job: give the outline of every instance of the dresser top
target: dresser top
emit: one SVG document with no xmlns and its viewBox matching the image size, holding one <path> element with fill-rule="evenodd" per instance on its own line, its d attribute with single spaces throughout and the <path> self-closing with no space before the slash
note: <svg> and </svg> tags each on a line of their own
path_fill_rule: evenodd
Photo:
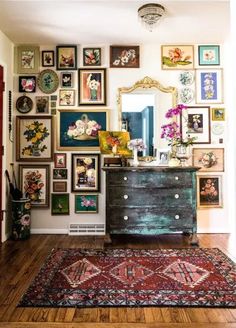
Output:
<svg viewBox="0 0 236 328">
<path fill-rule="evenodd" d="M 135 171 L 136 172 L 161 172 L 195 172 L 199 170 L 201 168 L 199 167 L 195 167 L 191 166 L 185 167 L 179 167 L 159 166 L 150 166 L 144 165 L 146 166 L 141 166 L 133 167 L 135 166 L 120 167 L 116 166 L 102 167 L 102 170 L 106 171 L 115 172 Z"/>
</svg>

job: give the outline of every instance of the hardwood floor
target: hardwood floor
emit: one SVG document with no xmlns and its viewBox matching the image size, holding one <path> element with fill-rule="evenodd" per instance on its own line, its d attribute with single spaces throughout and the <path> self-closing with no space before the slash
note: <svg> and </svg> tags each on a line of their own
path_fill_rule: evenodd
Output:
<svg viewBox="0 0 236 328">
<path fill-rule="evenodd" d="M 30 239 L 23 241 L 8 241 L 0 246 L 0 327 L 21 328 L 41 327 L 52 328 L 62 327 L 69 328 L 102 328 L 106 327 L 115 328 L 152 328 L 156 327 L 169 328 L 206 328 L 210 327 L 219 328 L 236 328 L 236 309 L 218 308 L 211 309 L 207 308 L 178 308 L 164 307 L 160 308 L 156 307 L 140 308 L 98 308 L 86 309 L 64 308 L 17 308 L 18 301 L 37 273 L 52 248 L 60 247 L 81 248 L 91 248 L 102 249 L 104 245 L 102 237 L 78 237 L 63 235 L 31 235 Z M 114 239 L 113 244 L 108 247 L 131 248 L 147 248 L 151 249 L 160 248 L 177 248 L 189 247 L 187 237 L 182 235 L 168 236 L 162 236 L 156 237 L 124 237 Z M 200 247 L 217 247 L 221 250 L 236 262 L 236 240 L 234 236 L 225 234 L 203 234 L 198 236 L 200 241 Z"/>
</svg>

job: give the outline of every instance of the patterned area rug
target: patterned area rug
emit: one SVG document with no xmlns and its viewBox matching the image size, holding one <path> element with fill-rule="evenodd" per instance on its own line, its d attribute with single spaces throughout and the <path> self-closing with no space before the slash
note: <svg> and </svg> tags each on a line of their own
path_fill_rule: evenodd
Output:
<svg viewBox="0 0 236 328">
<path fill-rule="evenodd" d="M 166 306 L 223 307 L 236 307 L 236 265 L 218 249 L 187 249 L 132 250 L 128 249 L 87 250 L 77 249 L 54 249 L 29 288 L 22 298 L 18 306 L 39 307 L 113 307 L 127 306 L 131 307 L 148 306 Z"/>
</svg>

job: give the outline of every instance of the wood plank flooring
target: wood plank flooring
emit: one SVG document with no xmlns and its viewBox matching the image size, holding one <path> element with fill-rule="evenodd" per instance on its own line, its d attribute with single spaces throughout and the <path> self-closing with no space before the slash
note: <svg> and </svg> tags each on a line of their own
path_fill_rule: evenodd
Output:
<svg viewBox="0 0 236 328">
<path fill-rule="evenodd" d="M 19 300 L 39 270 L 52 248 L 62 247 L 77 248 L 89 248 L 100 249 L 104 248 L 103 237 L 79 237 L 63 235 L 31 235 L 30 239 L 23 241 L 8 241 L 0 245 L 0 327 L 21 328 L 45 327 L 50 328 L 86 328 L 128 328 L 152 328 L 156 327 L 167 328 L 206 328 L 210 327 L 219 328 L 236 328 L 236 309 L 216 308 L 212 309 L 206 308 L 174 308 L 170 307 L 126 308 L 98 308 L 86 309 L 64 308 L 16 308 Z M 164 248 L 179 248 L 188 247 L 188 237 L 180 235 L 164 236 L 154 237 L 144 237 L 124 236 L 113 240 L 113 244 L 108 247 L 129 248 L 145 248 L 149 249 Z M 217 247 L 236 262 L 236 240 L 234 236 L 226 234 L 199 234 L 200 247 Z"/>
</svg>

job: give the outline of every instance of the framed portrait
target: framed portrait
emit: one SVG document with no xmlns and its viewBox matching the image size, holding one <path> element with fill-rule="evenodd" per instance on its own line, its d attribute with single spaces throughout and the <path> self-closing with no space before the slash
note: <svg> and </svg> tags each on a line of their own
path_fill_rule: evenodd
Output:
<svg viewBox="0 0 236 328">
<path fill-rule="evenodd" d="M 79 69 L 79 105 L 105 105 L 106 103 L 106 69 L 97 69 L 87 68 L 85 69 Z"/>
<path fill-rule="evenodd" d="M 63 180 L 67 179 L 68 175 L 67 169 L 63 168 L 56 168 L 54 169 L 53 170 L 53 179 L 59 179 Z"/>
<path fill-rule="evenodd" d="M 220 46 L 218 45 L 199 45 L 198 48 L 198 62 L 199 66 L 205 66 L 220 65 Z"/>
<path fill-rule="evenodd" d="M 19 92 L 30 93 L 32 93 L 36 91 L 36 76 L 19 76 Z"/>
<path fill-rule="evenodd" d="M 53 181 L 53 192 L 67 192 L 67 181 Z"/>
<path fill-rule="evenodd" d="M 17 63 L 17 73 L 20 74 L 27 74 L 38 73 L 39 71 L 39 61 L 40 51 L 38 46 L 24 45 L 17 47 L 17 57 L 16 55 Z"/>
<path fill-rule="evenodd" d="M 62 106 L 74 106 L 75 104 L 75 90 L 65 90 L 61 89 L 60 91 L 59 89 L 59 105 Z"/>
<path fill-rule="evenodd" d="M 101 48 L 83 48 L 83 66 L 100 66 L 101 64 Z"/>
<path fill-rule="evenodd" d="M 72 72 L 61 72 L 61 87 L 64 88 L 72 88 L 74 84 L 74 73 Z"/>
<path fill-rule="evenodd" d="M 100 188 L 100 154 L 72 154 L 72 184 L 71 188 L 72 192 L 98 192 Z"/>
<path fill-rule="evenodd" d="M 49 113 L 49 96 L 37 96 L 35 97 L 36 103 L 36 113 Z"/>
<path fill-rule="evenodd" d="M 58 110 L 57 133 L 57 150 L 99 150 L 99 146 L 98 131 L 105 131 L 109 128 L 109 124 L 108 109 L 98 109 L 94 110 L 88 109 L 90 110 Z"/>
<path fill-rule="evenodd" d="M 168 166 L 168 163 L 170 159 L 170 149 L 166 149 L 162 148 L 164 149 L 158 149 L 157 152 L 157 161 L 159 166 Z"/>
<path fill-rule="evenodd" d="M 225 121 L 225 108 L 211 108 L 212 114 L 212 121 Z"/>
<path fill-rule="evenodd" d="M 33 102 L 31 98 L 27 96 L 23 95 L 25 96 L 22 96 L 18 98 L 17 97 L 16 105 L 16 109 L 21 113 L 25 114 L 31 111 L 33 107 Z"/>
<path fill-rule="evenodd" d="M 87 214 L 94 213 L 98 213 L 98 195 L 96 194 L 88 194 L 84 193 L 84 194 L 75 195 L 75 213 L 85 213 L 83 214 L 89 213 Z"/>
<path fill-rule="evenodd" d="M 180 118 L 180 126 L 181 134 L 184 140 L 187 136 L 188 136 L 196 139 L 192 142 L 195 144 L 208 144 L 211 142 L 211 138 L 210 115 L 210 107 L 208 106 L 189 106 L 186 110 L 182 111 L 182 114 Z"/>
<path fill-rule="evenodd" d="M 224 148 L 193 148 L 192 152 L 193 166 L 201 167 L 200 171 L 208 171 L 223 172 L 224 170 Z"/>
<path fill-rule="evenodd" d="M 200 208 L 218 208 L 223 207 L 222 196 L 222 176 L 220 175 L 198 175 L 197 178 L 197 207 Z"/>
<path fill-rule="evenodd" d="M 57 70 L 76 70 L 77 68 L 77 46 L 75 45 L 62 45 L 56 47 L 56 58 Z"/>
<path fill-rule="evenodd" d="M 202 70 L 197 70 L 196 73 L 196 103 L 222 103 L 223 101 L 222 80 L 222 69 L 206 69 Z"/>
<path fill-rule="evenodd" d="M 140 64 L 139 60 L 140 62 L 139 46 L 127 45 L 129 46 L 110 46 L 110 67 L 115 68 L 139 68 Z"/>
<path fill-rule="evenodd" d="M 58 76 L 56 72 L 50 69 L 46 69 L 42 71 L 41 71 L 39 75 L 37 80 L 38 86 L 41 91 L 46 94 L 50 94 L 55 92 L 58 88 L 59 84 L 59 81 Z"/>
<path fill-rule="evenodd" d="M 46 115 L 48 116 L 39 115 L 34 116 L 16 116 L 16 161 L 33 161 L 37 162 L 44 161 L 53 161 L 53 127 L 52 116 Z"/>
<path fill-rule="evenodd" d="M 50 165 L 46 165 L 36 164 L 35 165 L 27 164 L 26 165 L 20 164 L 19 167 L 19 176 L 20 178 L 19 185 L 25 197 L 30 199 L 32 207 L 49 207 L 50 182 Z"/>
<path fill-rule="evenodd" d="M 164 70 L 193 69 L 194 67 L 194 49 L 193 45 L 164 45 L 161 47 L 162 69 Z"/>
<path fill-rule="evenodd" d="M 130 133 L 126 131 L 100 131 L 98 132 L 99 138 L 99 142 L 100 150 L 102 154 L 110 154 L 124 156 L 132 156 L 132 150 L 128 149 L 128 143 L 130 140 Z"/>
<path fill-rule="evenodd" d="M 67 154 L 65 153 L 54 153 L 54 167 L 57 168 L 66 168 L 67 158 Z"/>
<path fill-rule="evenodd" d="M 46 51 L 42 51 L 42 67 L 53 67 L 55 65 L 54 60 L 54 51 L 48 50 L 44 50 Z"/>
<path fill-rule="evenodd" d="M 51 215 L 68 215 L 70 214 L 69 197 L 69 193 L 60 194 L 56 194 L 52 193 L 51 196 Z"/>
</svg>

